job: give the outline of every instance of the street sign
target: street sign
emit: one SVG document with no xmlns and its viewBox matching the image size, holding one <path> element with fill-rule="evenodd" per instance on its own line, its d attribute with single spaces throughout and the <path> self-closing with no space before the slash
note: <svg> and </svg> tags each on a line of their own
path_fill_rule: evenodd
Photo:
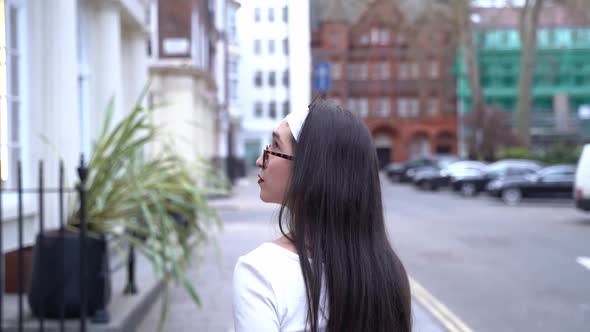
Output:
<svg viewBox="0 0 590 332">
<path fill-rule="evenodd" d="M 314 74 L 314 85 L 316 91 L 321 91 L 326 92 L 330 87 L 330 67 L 329 63 L 323 61 L 316 64 Z"/>
</svg>

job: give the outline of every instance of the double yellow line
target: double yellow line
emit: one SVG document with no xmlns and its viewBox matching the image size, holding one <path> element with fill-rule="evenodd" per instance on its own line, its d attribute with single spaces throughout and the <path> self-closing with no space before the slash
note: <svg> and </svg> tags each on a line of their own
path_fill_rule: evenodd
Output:
<svg viewBox="0 0 590 332">
<path fill-rule="evenodd" d="M 450 332 L 474 332 L 469 327 L 456 316 L 444 305 L 431 295 L 428 291 L 412 278 L 410 278 L 410 285 L 413 298 L 415 299 L 427 310 Z"/>
</svg>

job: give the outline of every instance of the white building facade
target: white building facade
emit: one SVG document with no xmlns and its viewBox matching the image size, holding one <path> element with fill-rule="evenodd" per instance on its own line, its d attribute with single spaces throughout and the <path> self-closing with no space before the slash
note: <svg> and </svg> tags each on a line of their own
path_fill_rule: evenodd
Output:
<svg viewBox="0 0 590 332">
<path fill-rule="evenodd" d="M 233 180 L 244 175 L 243 168 L 243 161 L 244 155 L 238 141 L 240 134 L 242 117 L 239 93 L 239 71 L 241 58 L 236 21 L 237 13 L 241 6 L 240 2 L 235 0 L 213 0 L 216 32 L 217 36 L 215 51 L 215 80 L 217 84 L 218 113 L 217 138 L 217 163 L 225 172 L 229 178 Z"/>
<path fill-rule="evenodd" d="M 307 108 L 310 101 L 310 45 L 309 0 L 252 0 L 243 2 L 237 17 L 240 46 L 242 55 L 239 70 L 240 83 L 239 88 L 242 113 L 242 129 L 239 139 L 247 166 L 253 167 L 264 146 L 270 143 L 272 131 L 288 113 L 294 110 Z"/>
<path fill-rule="evenodd" d="M 58 186 L 58 160 L 63 159 L 65 165 L 67 186 L 72 187 L 77 179 L 76 169 L 82 152 L 88 158 L 91 152 L 91 144 L 98 136 L 105 110 L 111 97 L 115 98 L 115 120 L 119 119 L 131 109 L 148 80 L 147 53 L 148 28 L 146 16 L 150 0 L 71 0 L 49 1 L 25 0 L 0 0 L 3 11 L 0 15 L 0 43 L 6 48 L 2 55 L 9 61 L 0 65 L 0 151 L 3 189 L 11 189 L 17 187 L 17 162 L 22 161 L 23 187 L 38 188 L 38 160 L 44 160 L 45 185 L 54 188 Z M 3 251 L 14 249 L 17 244 L 17 195 L 4 194 L 2 208 Z M 38 230 L 38 196 L 24 195 L 24 244 L 31 244 Z M 56 228 L 59 224 L 55 195 L 49 195 L 45 204 L 45 224 L 47 229 Z"/>
<path fill-rule="evenodd" d="M 214 75 L 215 63 L 214 50 L 210 47 L 216 36 L 210 12 L 213 3 L 208 1 L 178 0 L 154 0 L 150 11 L 152 24 L 151 41 L 150 78 L 152 82 L 150 93 L 152 103 L 158 107 L 154 120 L 173 139 L 172 145 L 177 152 L 189 161 L 210 163 L 215 159 L 217 151 L 217 134 L 219 101 L 217 94 L 218 88 Z"/>
</svg>

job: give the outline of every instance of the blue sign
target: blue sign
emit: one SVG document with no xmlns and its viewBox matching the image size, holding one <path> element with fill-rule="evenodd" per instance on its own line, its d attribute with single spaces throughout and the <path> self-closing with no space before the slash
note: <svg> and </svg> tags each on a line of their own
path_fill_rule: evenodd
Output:
<svg viewBox="0 0 590 332">
<path fill-rule="evenodd" d="M 330 87 L 330 64 L 326 62 L 320 62 L 315 66 L 314 77 L 314 85 L 316 91 L 327 91 Z"/>
</svg>

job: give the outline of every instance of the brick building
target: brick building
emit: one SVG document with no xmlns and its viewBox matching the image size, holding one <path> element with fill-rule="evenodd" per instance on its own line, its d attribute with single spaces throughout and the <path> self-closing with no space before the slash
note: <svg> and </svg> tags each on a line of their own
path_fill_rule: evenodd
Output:
<svg viewBox="0 0 590 332">
<path fill-rule="evenodd" d="M 436 21 L 421 22 L 407 18 L 392 0 L 376 0 L 366 7 L 346 5 L 343 1 L 332 0 L 312 3 L 312 52 L 313 70 L 320 62 L 328 63 L 330 68 L 330 87 L 327 94 L 346 108 L 356 113 L 364 119 L 374 138 L 381 165 L 394 161 L 399 162 L 423 155 L 439 153 L 457 153 L 457 119 L 455 101 L 455 79 L 452 71 L 456 49 L 448 35 Z"/>
</svg>

